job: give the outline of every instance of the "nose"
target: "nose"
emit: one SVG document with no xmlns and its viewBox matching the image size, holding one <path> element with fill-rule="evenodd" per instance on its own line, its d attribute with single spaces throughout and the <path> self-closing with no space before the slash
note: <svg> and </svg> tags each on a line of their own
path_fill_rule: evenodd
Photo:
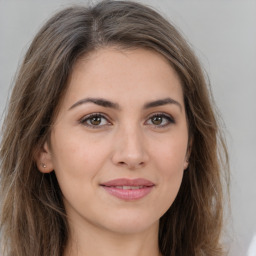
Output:
<svg viewBox="0 0 256 256">
<path fill-rule="evenodd" d="M 143 135 L 139 128 L 126 128 L 116 134 L 115 140 L 113 143 L 114 147 L 114 151 L 112 157 L 112 162 L 116 165 L 125 167 L 132 170 L 135 169 L 141 168 L 141 167 L 145 166 L 149 159 L 149 157 L 146 149 L 145 140 Z"/>
</svg>

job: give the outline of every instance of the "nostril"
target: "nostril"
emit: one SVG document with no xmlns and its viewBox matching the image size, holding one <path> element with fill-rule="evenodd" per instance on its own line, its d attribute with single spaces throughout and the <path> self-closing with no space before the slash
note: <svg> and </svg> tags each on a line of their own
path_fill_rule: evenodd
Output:
<svg viewBox="0 0 256 256">
<path fill-rule="evenodd" d="M 126 163 L 125 161 L 121 161 L 117 163 L 119 164 L 117 165 L 122 166 L 126 166 L 131 169 L 135 169 L 143 166 L 144 164 L 144 162 L 136 163 Z"/>
</svg>

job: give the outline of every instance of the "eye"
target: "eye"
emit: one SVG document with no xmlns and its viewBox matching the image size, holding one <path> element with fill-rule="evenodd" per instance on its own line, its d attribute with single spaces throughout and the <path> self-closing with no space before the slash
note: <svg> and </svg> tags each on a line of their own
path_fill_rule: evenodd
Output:
<svg viewBox="0 0 256 256">
<path fill-rule="evenodd" d="M 166 127 L 167 126 L 173 123 L 175 123 L 174 119 L 169 115 L 162 113 L 156 113 L 158 114 L 151 115 L 147 121 L 146 120 L 146 124 L 152 125 L 158 128 Z"/>
<path fill-rule="evenodd" d="M 99 128 L 108 125 L 112 124 L 108 121 L 108 120 L 103 114 L 99 113 L 95 113 L 88 115 L 84 117 L 80 120 L 80 123 L 86 126 L 93 128 Z"/>
</svg>

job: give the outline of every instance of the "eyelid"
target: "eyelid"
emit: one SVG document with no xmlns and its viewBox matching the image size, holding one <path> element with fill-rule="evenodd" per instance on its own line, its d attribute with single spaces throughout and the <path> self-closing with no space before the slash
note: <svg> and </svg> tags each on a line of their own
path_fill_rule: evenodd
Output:
<svg viewBox="0 0 256 256">
<path fill-rule="evenodd" d="M 153 113 L 151 114 L 147 117 L 146 122 L 152 118 L 158 116 L 165 118 L 168 120 L 168 124 L 162 125 L 157 125 L 151 124 L 153 127 L 158 128 L 163 128 L 167 127 L 172 124 L 175 124 L 175 120 L 172 115 L 168 114 L 164 112 L 155 112 L 157 113 Z"/>
<path fill-rule="evenodd" d="M 99 129 L 101 128 L 112 124 L 109 117 L 103 113 L 99 112 L 95 112 L 84 116 L 80 119 L 79 118 L 79 123 L 87 127 L 94 129 Z M 99 117 L 104 118 L 107 122 L 107 124 L 101 125 L 92 125 L 86 124 L 86 120 L 88 120 L 94 117 Z"/>
<path fill-rule="evenodd" d="M 105 114 L 101 112 L 95 112 L 86 115 L 79 119 L 79 123 L 83 125 L 92 129 L 99 129 L 107 126 L 112 125 L 112 123 L 111 118 L 110 118 Z M 156 113 L 151 113 L 151 114 L 147 116 L 145 123 L 147 124 L 148 121 L 154 117 L 161 117 L 167 120 L 167 124 L 162 124 L 156 125 L 152 123 L 148 125 L 155 127 L 153 128 L 164 128 L 169 126 L 170 125 L 175 123 L 175 120 L 172 115 L 168 114 L 164 112 L 154 112 Z M 94 117 L 98 117 L 102 118 L 106 120 L 107 124 L 99 125 L 87 124 L 86 121 Z"/>
</svg>

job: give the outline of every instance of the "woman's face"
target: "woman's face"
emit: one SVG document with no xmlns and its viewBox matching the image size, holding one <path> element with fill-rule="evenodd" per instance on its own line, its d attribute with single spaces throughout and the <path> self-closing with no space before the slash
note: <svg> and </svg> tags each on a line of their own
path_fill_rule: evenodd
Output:
<svg viewBox="0 0 256 256">
<path fill-rule="evenodd" d="M 46 142 L 38 158 L 38 167 L 43 172 L 55 171 L 63 195 L 66 211 L 71 225 L 84 226 L 91 226 L 106 230 L 125 234 L 139 232 L 158 226 L 159 219 L 168 209 L 172 204 L 178 192 L 182 179 L 184 170 L 187 166 L 188 128 L 186 118 L 181 83 L 175 71 L 161 55 L 152 51 L 143 49 L 129 50 L 123 50 L 111 48 L 103 48 L 92 53 L 88 56 L 77 61 L 68 82 L 68 89 L 64 97 L 51 134 L 51 148 Z M 44 169 L 42 163 L 46 165 Z"/>
</svg>

